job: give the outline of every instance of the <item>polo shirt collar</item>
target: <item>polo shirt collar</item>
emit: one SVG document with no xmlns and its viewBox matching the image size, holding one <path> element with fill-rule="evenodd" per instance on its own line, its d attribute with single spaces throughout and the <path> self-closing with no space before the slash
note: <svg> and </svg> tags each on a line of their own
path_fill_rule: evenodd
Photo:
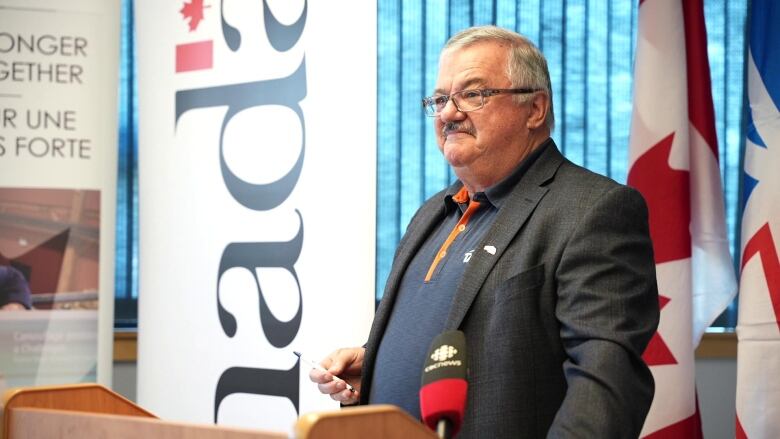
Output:
<svg viewBox="0 0 780 439">
<path fill-rule="evenodd" d="M 553 143 L 552 138 L 548 138 L 535 150 L 520 162 L 520 163 L 508 176 L 498 183 L 482 192 L 475 193 L 474 198 L 481 203 L 487 203 L 497 208 L 501 207 L 508 196 L 523 176 L 543 152 Z M 444 201 L 445 213 L 449 213 L 454 208 L 460 205 L 462 211 L 467 207 L 469 200 L 468 192 L 463 184 L 459 182 L 449 187 L 445 193 Z"/>
</svg>

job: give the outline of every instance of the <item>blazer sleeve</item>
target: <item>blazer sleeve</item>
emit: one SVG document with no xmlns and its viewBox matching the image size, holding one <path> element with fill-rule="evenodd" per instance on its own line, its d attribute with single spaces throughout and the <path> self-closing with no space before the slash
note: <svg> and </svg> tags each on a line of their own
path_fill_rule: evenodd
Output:
<svg viewBox="0 0 780 439">
<path fill-rule="evenodd" d="M 621 186 L 605 192 L 583 216 L 572 232 L 555 275 L 558 283 L 558 299 L 555 310 L 560 325 L 560 334 L 567 357 L 563 365 L 567 388 L 563 403 L 553 421 L 547 437 L 620 438 L 638 437 L 653 398 L 654 384 L 652 374 L 641 356 L 657 327 L 659 319 L 659 305 L 652 245 L 649 235 L 647 207 L 641 195 L 631 188 Z"/>
</svg>

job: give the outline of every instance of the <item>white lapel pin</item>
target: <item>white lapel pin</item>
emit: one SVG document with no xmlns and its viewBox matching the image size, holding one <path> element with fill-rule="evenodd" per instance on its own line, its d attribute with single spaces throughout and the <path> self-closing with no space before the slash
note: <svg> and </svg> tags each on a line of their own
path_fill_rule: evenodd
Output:
<svg viewBox="0 0 780 439">
<path fill-rule="evenodd" d="M 496 247 L 495 247 L 491 245 L 488 245 L 484 247 L 484 249 L 485 251 L 492 255 L 495 255 L 496 253 Z"/>
</svg>

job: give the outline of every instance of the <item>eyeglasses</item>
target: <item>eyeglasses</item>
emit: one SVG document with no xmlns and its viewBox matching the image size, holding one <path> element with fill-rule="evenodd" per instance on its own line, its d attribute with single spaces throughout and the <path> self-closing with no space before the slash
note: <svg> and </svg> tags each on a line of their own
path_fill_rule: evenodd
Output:
<svg viewBox="0 0 780 439">
<path fill-rule="evenodd" d="M 514 89 L 473 89 L 465 90 L 447 95 L 436 95 L 422 99 L 422 105 L 426 116 L 433 117 L 439 115 L 444 109 L 451 98 L 458 111 L 463 112 L 468 112 L 480 109 L 484 106 L 485 101 L 485 97 L 491 96 L 502 93 L 521 94 L 527 94 L 539 91 L 538 89 L 524 88 L 518 88 Z"/>
</svg>

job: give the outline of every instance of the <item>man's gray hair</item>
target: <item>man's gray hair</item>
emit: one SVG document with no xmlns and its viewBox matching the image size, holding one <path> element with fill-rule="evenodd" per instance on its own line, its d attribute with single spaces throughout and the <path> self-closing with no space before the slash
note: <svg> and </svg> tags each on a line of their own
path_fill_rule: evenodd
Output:
<svg viewBox="0 0 780 439">
<path fill-rule="evenodd" d="M 554 127 L 554 118 L 551 83 L 546 59 L 539 49 L 527 38 L 517 33 L 495 26 L 479 26 L 466 29 L 452 36 L 444 46 L 443 51 L 462 48 L 484 41 L 495 41 L 509 43 L 510 51 L 507 68 L 507 74 L 514 88 L 531 88 L 544 91 L 549 97 L 549 109 L 544 124 L 552 131 Z M 527 101 L 527 95 L 519 95 L 515 98 L 521 103 Z"/>
</svg>

